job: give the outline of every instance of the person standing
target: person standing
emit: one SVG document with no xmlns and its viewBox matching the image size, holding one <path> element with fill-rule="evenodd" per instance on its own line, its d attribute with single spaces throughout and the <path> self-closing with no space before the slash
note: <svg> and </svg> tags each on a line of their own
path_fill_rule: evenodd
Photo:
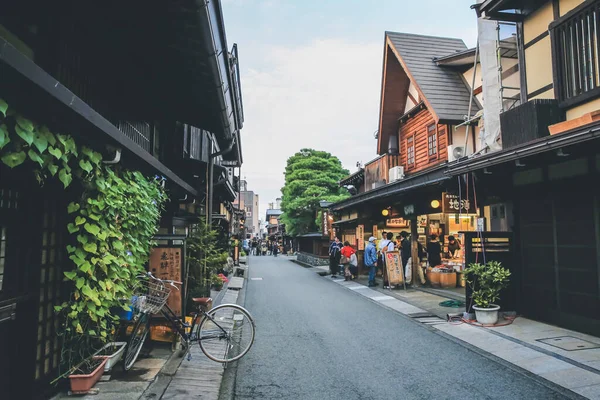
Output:
<svg viewBox="0 0 600 400">
<path fill-rule="evenodd" d="M 374 287 L 378 285 L 375 279 L 377 264 L 377 251 L 375 245 L 376 238 L 372 236 L 369 238 L 369 242 L 365 250 L 364 257 L 364 262 L 365 266 L 369 269 L 369 274 L 368 287 Z"/>
<path fill-rule="evenodd" d="M 427 252 L 429 265 L 433 268 L 441 264 L 442 259 L 441 255 L 442 251 L 441 245 L 438 239 L 438 236 L 434 234 L 430 235 L 430 240 L 427 246 Z"/>
<path fill-rule="evenodd" d="M 273 244 L 272 248 L 272 252 L 274 257 L 277 257 L 277 255 L 279 251 L 279 246 L 277 242 L 275 241 Z"/>
<path fill-rule="evenodd" d="M 459 251 L 461 249 L 461 245 L 460 240 L 456 239 L 454 236 L 450 235 L 449 237 L 448 235 L 448 251 L 450 258 L 453 258 L 458 257 Z"/>
<path fill-rule="evenodd" d="M 355 255 L 356 251 L 352 247 L 348 241 L 344 241 L 344 246 L 341 250 L 341 255 L 345 257 L 347 261 L 344 265 L 344 272 L 345 280 L 347 281 L 353 279 L 353 275 L 351 271 L 350 270 L 350 261 L 352 257 L 352 255 Z"/>
<path fill-rule="evenodd" d="M 341 257 L 341 243 L 336 235 L 333 242 L 330 244 L 329 251 L 329 258 L 331 277 L 334 278 L 339 271 L 339 265 Z"/>
<path fill-rule="evenodd" d="M 410 284 L 412 275 L 412 270 L 408 273 L 407 268 L 408 261 L 411 257 L 412 250 L 408 232 L 402 231 L 400 234 L 402 239 L 401 244 L 401 256 L 403 271 L 407 284 Z"/>
<path fill-rule="evenodd" d="M 393 240 L 393 232 L 387 232 L 386 236 L 386 240 L 385 240 L 381 250 L 382 254 L 384 273 L 384 288 L 391 289 L 391 287 L 387 273 L 386 263 L 385 258 L 385 253 L 395 250 L 395 243 Z"/>
</svg>

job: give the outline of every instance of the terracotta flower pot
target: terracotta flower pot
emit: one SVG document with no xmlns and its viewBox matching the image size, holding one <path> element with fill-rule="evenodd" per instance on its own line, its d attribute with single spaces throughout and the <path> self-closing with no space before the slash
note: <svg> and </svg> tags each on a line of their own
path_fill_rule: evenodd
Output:
<svg viewBox="0 0 600 400">
<path fill-rule="evenodd" d="M 71 387 L 71 391 L 75 393 L 85 393 L 89 391 L 97 382 L 104 373 L 104 367 L 108 359 L 105 357 L 94 357 L 95 360 L 101 360 L 100 364 L 89 374 L 75 374 L 69 375 L 70 383 Z"/>
</svg>

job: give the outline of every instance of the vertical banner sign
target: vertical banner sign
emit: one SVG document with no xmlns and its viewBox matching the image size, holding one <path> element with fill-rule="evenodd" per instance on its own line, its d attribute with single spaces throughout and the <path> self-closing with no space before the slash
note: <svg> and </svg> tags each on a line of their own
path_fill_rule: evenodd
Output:
<svg viewBox="0 0 600 400">
<path fill-rule="evenodd" d="M 372 236 L 376 238 L 377 240 L 378 238 L 378 229 L 377 225 L 373 225 L 372 232 Z"/>
<path fill-rule="evenodd" d="M 150 256 L 149 269 L 155 277 L 165 280 L 169 280 L 182 281 L 183 247 L 157 247 L 152 249 Z M 176 315 L 181 315 L 182 309 L 182 304 L 181 291 L 171 287 L 171 293 L 169 296 L 167 304 L 174 311 Z"/>
<path fill-rule="evenodd" d="M 403 269 L 399 251 L 390 251 L 385 253 L 385 265 L 388 275 L 388 280 L 391 285 L 395 285 L 403 283 L 404 277 Z"/>
<path fill-rule="evenodd" d="M 365 245 L 364 234 L 364 225 L 358 225 L 356 229 L 357 245 L 357 249 L 360 250 L 364 250 Z"/>
<path fill-rule="evenodd" d="M 322 213 L 322 235 L 323 237 L 330 236 L 329 227 L 329 212 L 324 210 Z"/>
</svg>

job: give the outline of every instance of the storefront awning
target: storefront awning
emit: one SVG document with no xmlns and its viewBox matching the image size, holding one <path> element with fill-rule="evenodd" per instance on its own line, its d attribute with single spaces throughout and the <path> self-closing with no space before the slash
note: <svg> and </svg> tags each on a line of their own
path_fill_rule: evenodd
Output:
<svg viewBox="0 0 600 400">
<path fill-rule="evenodd" d="M 403 179 L 349 198 L 334 204 L 329 207 L 332 211 L 339 211 L 376 199 L 381 199 L 402 194 L 415 189 L 440 183 L 449 179 L 449 175 L 445 174 L 446 162 L 426 171 L 420 172 Z"/>
<path fill-rule="evenodd" d="M 598 122 L 578 128 L 566 133 L 562 133 L 528 142 L 516 147 L 491 153 L 453 164 L 449 164 L 446 174 L 454 176 L 508 162 L 514 161 L 539 154 L 586 142 L 600 138 L 600 122 Z"/>
<path fill-rule="evenodd" d="M 351 223 L 358 221 L 358 218 L 353 218 L 344 220 L 337 221 L 332 223 L 333 226 L 338 226 L 346 224 Z"/>
</svg>

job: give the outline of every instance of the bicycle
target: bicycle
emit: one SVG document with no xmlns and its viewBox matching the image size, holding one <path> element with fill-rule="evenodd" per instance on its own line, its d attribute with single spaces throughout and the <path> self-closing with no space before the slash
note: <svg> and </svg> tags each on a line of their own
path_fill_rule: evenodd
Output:
<svg viewBox="0 0 600 400">
<path fill-rule="evenodd" d="M 171 325 L 180 338 L 182 347 L 178 356 L 182 357 L 188 354 L 188 360 L 192 358 L 189 352 L 192 343 L 197 341 L 203 353 L 213 361 L 226 364 L 238 360 L 248 352 L 253 344 L 255 335 L 255 323 L 249 312 L 244 308 L 235 304 L 223 304 L 206 311 L 207 306 L 213 301 L 210 297 L 192 298 L 197 306 L 197 312 L 192 313 L 192 325 L 182 321 L 166 303 L 171 291 L 167 285 L 179 290 L 176 284 L 182 285 L 182 282 L 158 279 L 148 272 L 139 283 L 138 294 L 132 301 L 132 307 L 137 309 L 136 320 L 123 356 L 123 367 L 126 372 L 133 366 L 140 352 L 149 330 L 151 321 L 151 315 L 161 313 Z"/>
</svg>

